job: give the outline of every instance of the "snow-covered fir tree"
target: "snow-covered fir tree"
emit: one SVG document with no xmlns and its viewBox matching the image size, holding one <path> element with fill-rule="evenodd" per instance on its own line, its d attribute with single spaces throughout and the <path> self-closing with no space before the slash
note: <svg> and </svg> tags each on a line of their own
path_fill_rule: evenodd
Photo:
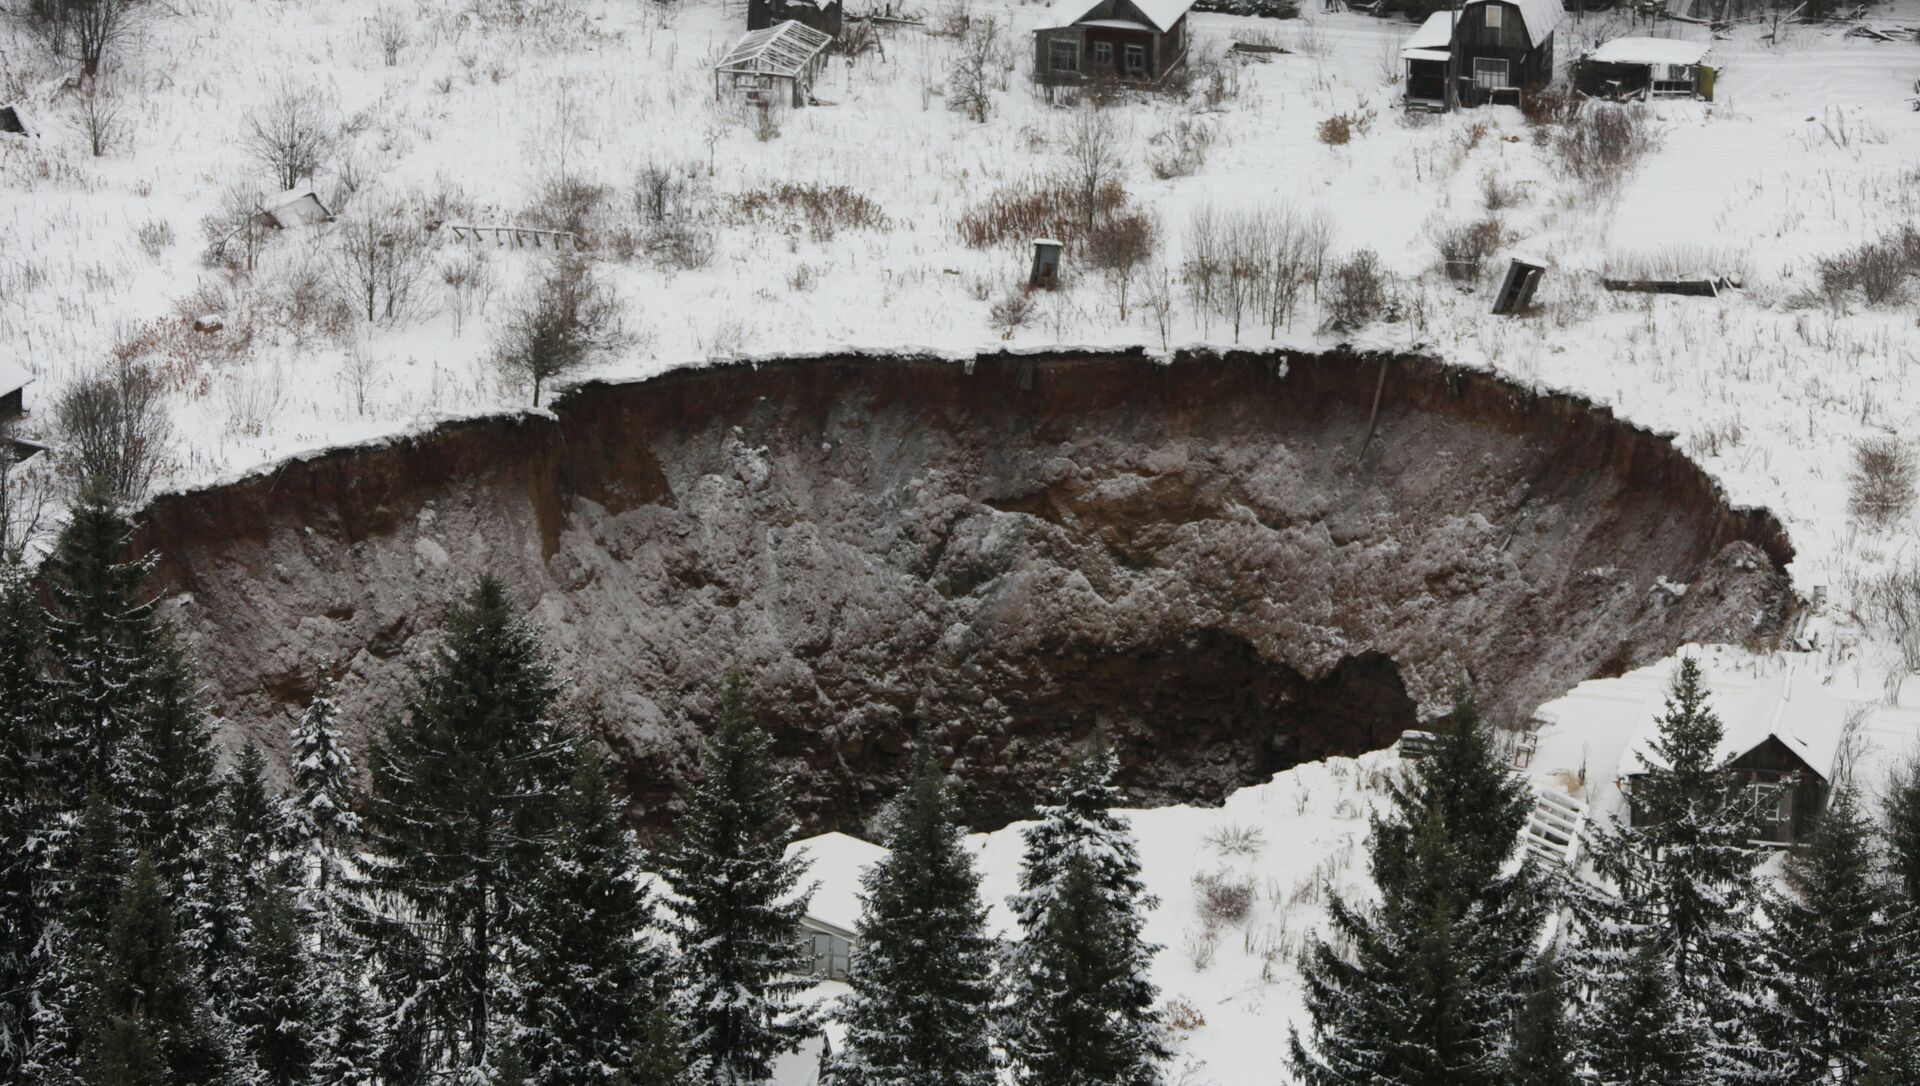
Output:
<svg viewBox="0 0 1920 1086">
<path fill-rule="evenodd" d="M 28 570 L 0 559 L 0 1082 L 18 1081 L 31 1042 L 34 993 L 39 989 L 44 962 L 42 942 L 52 904 L 45 867 L 53 814 L 47 789 L 53 768 L 46 763 L 48 695 L 43 665 L 44 623 Z"/>
<path fill-rule="evenodd" d="M 1296 1029 L 1289 1045 L 1294 1073 L 1309 1086 L 1428 1086 L 1495 1079 L 1509 1057 L 1515 1020 L 1526 1000 L 1532 950 L 1545 919 L 1548 895 L 1529 861 L 1509 870 L 1510 860 L 1530 807 L 1530 793 L 1508 771 L 1470 698 L 1460 696 L 1432 751 L 1391 788 L 1389 810 L 1374 818 L 1368 846 L 1370 865 L 1381 900 L 1372 906 L 1334 898 L 1329 907 L 1333 939 L 1317 939 L 1303 965 L 1309 1028 L 1305 1038 Z"/>
<path fill-rule="evenodd" d="M 859 966 L 848 978 L 853 992 L 843 1001 L 838 1017 L 845 1027 L 845 1042 L 827 1061 L 832 1086 L 992 1086 L 997 1080 L 990 1032 L 995 945 L 986 932 L 986 910 L 979 893 L 979 878 L 964 843 L 953 800 L 924 737 L 916 750 L 916 765 L 906 788 L 884 814 L 885 856 L 863 874 L 862 912 L 858 930 Z"/>
<path fill-rule="evenodd" d="M 1859 1080 L 1859 1086 L 1909 1086 L 1913 1083 L 1920 1083 L 1920 999 L 1913 998 L 1913 989 L 1910 984 L 1906 990 L 1907 998 L 1898 1002 L 1880 1037 L 1875 1042 L 1867 1057 L 1866 1066 Z"/>
<path fill-rule="evenodd" d="M 1620 984 L 1640 947 L 1650 946 L 1665 957 L 1687 1015 L 1712 1026 L 1712 1073 L 1728 1082 L 1768 1082 L 1781 1056 L 1767 1049 L 1758 1031 L 1763 1011 L 1762 982 L 1755 967 L 1763 952 L 1755 933 L 1759 897 L 1757 823 L 1754 805 L 1725 770 L 1720 749 L 1724 728 L 1708 702 L 1707 690 L 1696 660 L 1685 658 L 1677 669 L 1646 762 L 1630 784 L 1635 817 L 1600 829 L 1591 843 L 1595 870 L 1612 883 L 1612 890 L 1577 884 L 1573 900 L 1577 934 L 1567 961 L 1577 966 L 1585 992 L 1603 992 Z"/>
<path fill-rule="evenodd" d="M 306 869 L 305 881 L 319 899 L 325 899 L 340 882 L 343 854 L 358 834 L 359 820 L 353 809 L 353 763 L 340 726 L 336 682 L 323 676 L 314 695 L 290 734 L 289 768 L 293 791 L 289 806 L 289 833 Z"/>
<path fill-rule="evenodd" d="M 516 616 L 500 582 L 488 575 L 452 609 L 442 643 L 419 674 L 402 718 L 387 727 L 371 755 L 372 788 L 365 825 L 369 856 L 366 883 L 373 899 L 366 914 L 384 1012 L 381 1021 L 387 1077 L 413 1082 L 445 1073 L 483 1077 L 491 1073 L 490 1054 L 511 1031 L 516 992 L 508 962 L 524 944 L 530 899 L 544 869 L 554 808 L 573 767 L 573 743 L 549 716 L 557 692 L 535 632 Z"/>
<path fill-rule="evenodd" d="M 1554 957 L 1549 952 L 1536 961 L 1525 1000 L 1515 1024 L 1515 1033 L 1504 1080 L 1506 1086 L 1577 1086 L 1576 1043 L 1574 1025 L 1568 1016 L 1566 987 Z"/>
<path fill-rule="evenodd" d="M 257 889 L 249 895 L 247 941 L 244 953 L 228 965 L 236 974 L 229 1017 L 237 1029 L 247 1064 L 249 1086 L 303 1086 L 315 1077 L 319 1005 L 309 948 L 296 902 L 292 871 L 282 862 L 264 869 Z"/>
<path fill-rule="evenodd" d="M 609 786 L 606 767 L 597 752 L 583 751 L 558 807 L 544 866 L 530 895 L 522 960 L 517 972 L 516 1045 L 529 1083 L 545 1086 L 617 1084 L 630 1073 L 649 1041 L 650 1016 L 671 987 L 666 954 L 654 936 L 653 901 L 640 879 L 640 854 L 625 821 L 625 808 Z"/>
<path fill-rule="evenodd" d="M 753 723 L 743 680 L 737 674 L 728 680 L 713 733 L 702 745 L 698 780 L 692 785 L 675 840 L 663 857 L 661 874 L 671 894 L 666 900 L 679 948 L 679 985 L 672 1004 L 685 1032 L 690 1082 L 735 1086 L 768 1082 L 776 1056 L 794 1050 L 814 1029 L 811 1019 L 793 1005 L 793 997 L 812 983 L 805 977 L 811 959 L 798 928 L 810 894 L 801 887 L 802 862 L 784 856 L 797 831 L 787 804 L 791 782 L 772 765 L 769 737 Z"/>
<path fill-rule="evenodd" d="M 1768 1017 L 1773 1048 L 1786 1056 L 1789 1082 L 1857 1084 L 1875 1039 L 1883 1035 L 1910 978 L 1893 916 L 1897 902 L 1870 825 L 1850 786 L 1835 789 L 1808 842 L 1788 859 L 1787 886 L 1764 896 L 1765 910 L 1771 926 L 1764 941 L 1772 999 Z"/>
<path fill-rule="evenodd" d="M 1142 936 L 1146 912 L 1155 904 L 1142 884 L 1137 848 L 1129 827 L 1115 812 L 1117 759 L 1111 747 L 1096 741 L 1078 752 L 1053 804 L 1040 807 L 1038 824 L 1023 832 L 1023 854 L 1017 892 L 1008 899 L 1022 934 L 1007 952 L 999 1013 L 1003 1045 L 1017 1083 L 1028 1086 L 1105 1083 L 1111 1086 L 1149 1086 L 1162 1080 L 1162 1066 L 1170 1055 L 1149 970 L 1155 948 Z"/>
<path fill-rule="evenodd" d="M 1910 757 L 1897 768 L 1888 783 L 1885 806 L 1885 831 L 1887 850 L 1902 913 L 1920 922 L 1920 757 Z"/>
<path fill-rule="evenodd" d="M 1620 973 L 1597 993 L 1597 1007 L 1586 1026 L 1584 1053 L 1592 1086 L 1709 1086 L 1720 1081 L 1709 1069 L 1711 1038 L 1706 1024 L 1678 991 L 1669 956 L 1659 947 L 1647 945 L 1628 950 Z"/>
</svg>

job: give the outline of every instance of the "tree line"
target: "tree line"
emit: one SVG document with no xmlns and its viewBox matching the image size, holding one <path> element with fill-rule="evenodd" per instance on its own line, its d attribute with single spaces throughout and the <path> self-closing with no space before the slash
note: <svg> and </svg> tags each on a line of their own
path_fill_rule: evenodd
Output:
<svg viewBox="0 0 1920 1086">
<path fill-rule="evenodd" d="M 132 526 L 110 499 L 82 498 L 38 577 L 17 563 L 0 565 L 0 1080 L 72 1086 L 360 1086 L 426 1083 L 746 1086 L 769 1081 L 775 1062 L 821 1031 L 824 1011 L 801 1000 L 812 958 L 798 925 L 810 893 L 782 776 L 740 676 L 730 679 L 705 739 L 674 835 L 653 853 L 640 849 L 598 748 L 555 711 L 561 683 L 499 581 L 483 576 L 451 609 L 435 651 L 416 671 L 400 712 L 373 731 L 362 774 L 346 740 L 336 686 L 324 680 L 286 740 L 287 789 L 271 783 L 267 755 L 249 743 L 222 769 L 187 652 L 144 584 L 151 561 L 132 552 Z M 1007 1075 L 1022 1086 L 1152 1086 L 1168 1054 L 1141 930 L 1147 900 L 1128 827 L 1113 812 L 1113 752 L 1088 746 L 1025 838 L 1014 941 L 993 939 L 952 793 L 924 737 L 905 787 L 881 818 L 888 854 L 865 874 L 858 968 L 840 1008 L 844 1039 L 821 1054 L 823 1080 L 839 1086 L 988 1085 Z"/>
<path fill-rule="evenodd" d="M 1763 873 L 1776 854 L 1758 846 L 1758 808 L 1720 761 L 1723 733 L 1695 661 L 1683 660 L 1673 680 L 1650 758 L 1630 784 L 1637 817 L 1597 829 L 1591 847 L 1595 879 L 1512 859 L 1532 802 L 1526 786 L 1508 773 L 1470 701 L 1460 699 L 1436 749 L 1393 787 L 1367 847 L 1378 900 L 1332 902 L 1330 930 L 1303 962 L 1307 1018 L 1288 1043 L 1291 1071 L 1306 1086 L 1888 1086 L 1920 1082 L 1920 765 L 1909 764 L 1891 780 L 1881 824 L 1868 817 L 1854 783 L 1839 779 L 1810 839 L 1786 855 L 1781 880 Z"/>
</svg>

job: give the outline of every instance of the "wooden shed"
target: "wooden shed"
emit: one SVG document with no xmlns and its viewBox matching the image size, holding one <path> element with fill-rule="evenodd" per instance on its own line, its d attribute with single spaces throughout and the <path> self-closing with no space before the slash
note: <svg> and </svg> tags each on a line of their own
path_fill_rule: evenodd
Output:
<svg viewBox="0 0 1920 1086">
<path fill-rule="evenodd" d="M 861 908 L 859 899 L 864 871 L 888 854 L 884 847 L 837 832 L 831 832 L 789 844 L 786 857 L 803 859 L 807 866 L 806 880 L 816 885 L 800 924 L 802 937 L 808 942 L 812 955 L 812 975 L 824 980 L 845 980 L 853 966 Z"/>
<path fill-rule="evenodd" d="M 1035 80 L 1048 86 L 1109 80 L 1155 87 L 1186 63 L 1188 48 L 1187 15 L 1195 0 L 1061 0 L 1034 31 Z"/>
<path fill-rule="evenodd" d="M 1555 31 L 1565 14 L 1559 0 L 1466 0 L 1458 9 L 1434 13 L 1403 46 L 1402 61 L 1408 79 L 1405 104 L 1418 108 L 1453 108 L 1495 103 L 1518 104 L 1521 94 L 1546 87 L 1553 79 Z"/>
<path fill-rule="evenodd" d="M 1826 804 L 1848 715 L 1848 704 L 1832 696 L 1812 675 L 1800 675 L 1791 669 L 1744 689 L 1716 683 L 1708 697 L 1725 730 L 1718 753 L 1725 772 L 1734 778 L 1742 800 L 1753 804 L 1760 821 L 1758 843 L 1788 845 L 1804 839 Z M 1632 824 L 1645 825 L 1645 815 L 1632 801 L 1632 781 L 1659 762 L 1651 744 L 1658 732 L 1659 711 L 1648 707 L 1622 767 Z"/>
<path fill-rule="evenodd" d="M 826 51 L 832 41 L 831 36 L 791 19 L 765 29 L 748 31 L 715 67 L 716 98 L 731 89 L 755 104 L 803 106 L 811 100 L 811 89 L 825 63 Z"/>
<path fill-rule="evenodd" d="M 1642 99 L 1665 97 L 1696 97 L 1712 101 L 1715 70 L 1707 63 L 1711 42 L 1703 40 L 1627 37 L 1608 41 L 1575 62 L 1571 74 L 1575 88 L 1589 96 L 1613 99 Z"/>
</svg>

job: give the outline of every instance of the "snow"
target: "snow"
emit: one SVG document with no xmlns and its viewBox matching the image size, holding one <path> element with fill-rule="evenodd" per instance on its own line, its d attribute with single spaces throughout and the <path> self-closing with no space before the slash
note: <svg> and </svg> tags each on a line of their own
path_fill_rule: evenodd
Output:
<svg viewBox="0 0 1920 1086">
<path fill-rule="evenodd" d="M 1511 3 L 1518 8 L 1533 46 L 1538 47 L 1549 38 L 1564 19 L 1566 12 L 1560 0 L 1467 0 L 1463 8 L 1491 2 Z"/>
<path fill-rule="evenodd" d="M 794 842 L 787 847 L 786 856 L 804 855 L 809 867 L 801 882 L 818 882 L 806 915 L 840 931 L 857 931 L 861 912 L 860 904 L 861 878 L 866 869 L 887 855 L 884 847 L 838 832 L 831 832 Z"/>
<path fill-rule="evenodd" d="M 24 366 L 15 360 L 0 358 L 0 396 L 20 389 L 34 380 L 34 375 Z"/>
<path fill-rule="evenodd" d="M 1143 15 L 1155 27 L 1164 33 L 1189 12 L 1195 0 L 1128 0 L 1129 4 Z M 1105 5 L 1110 0 L 1060 0 L 1048 10 L 1039 26 L 1046 28 L 1064 28 L 1081 22 L 1085 16 Z M 1130 21 L 1121 20 L 1094 21 L 1087 25 L 1116 25 L 1128 28 L 1146 29 Z"/>
<path fill-rule="evenodd" d="M 1454 13 L 1450 10 L 1434 11 L 1405 42 L 1401 54 L 1403 58 L 1425 60 L 1447 60 L 1450 54 Z"/>
<path fill-rule="evenodd" d="M 1638 37 L 1623 37 L 1608 41 L 1592 52 L 1589 58 L 1597 62 L 1632 64 L 1694 65 L 1700 63 L 1711 47 L 1710 40 Z"/>
<path fill-rule="evenodd" d="M 1779 739 L 1822 777 L 1830 779 L 1848 722 L 1856 712 L 1867 713 L 1871 709 L 1831 695 L 1812 671 L 1803 673 L 1790 661 L 1782 667 L 1759 677 L 1722 676 L 1710 683 L 1708 699 L 1725 730 L 1717 755 L 1723 763 L 1754 749 L 1771 736 Z M 1653 749 L 1664 707 L 1664 687 L 1662 697 L 1643 701 L 1638 710 L 1639 725 L 1619 769 L 1623 775 L 1638 772 L 1642 766 L 1662 764 Z"/>
</svg>

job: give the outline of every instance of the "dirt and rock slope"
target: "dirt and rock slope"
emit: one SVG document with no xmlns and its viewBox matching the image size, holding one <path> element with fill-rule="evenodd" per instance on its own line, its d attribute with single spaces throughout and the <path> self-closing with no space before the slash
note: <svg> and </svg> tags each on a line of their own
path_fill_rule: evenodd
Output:
<svg viewBox="0 0 1920 1086">
<path fill-rule="evenodd" d="M 1167 365 L 1135 355 L 989 356 L 970 362 L 841 357 L 677 371 L 643 382 L 581 386 L 544 414 L 455 422 L 413 438 L 291 461 L 262 476 L 156 502 L 143 534 L 230 729 L 276 745 L 322 668 L 351 673 L 346 705 L 361 734 L 392 713 L 447 601 L 483 569 L 502 574 L 544 631 L 568 688 L 568 703 L 621 759 L 643 820 L 658 821 L 729 667 L 750 674 L 781 750 L 800 773 L 800 808 L 812 825 L 854 827 L 889 790 L 917 727 L 953 751 L 978 825 L 1022 814 L 1071 741 L 1099 728 L 1122 744 L 1134 800 L 1211 800 L 1299 761 L 1381 747 L 1470 679 L 1497 715 L 1516 718 L 1580 680 L 1654 659 L 1691 640 L 1741 640 L 1777 632 L 1792 608 L 1785 534 L 1767 513 L 1730 509 L 1712 482 L 1670 443 L 1588 404 L 1415 358 L 1332 355 L 1183 356 Z"/>
</svg>

